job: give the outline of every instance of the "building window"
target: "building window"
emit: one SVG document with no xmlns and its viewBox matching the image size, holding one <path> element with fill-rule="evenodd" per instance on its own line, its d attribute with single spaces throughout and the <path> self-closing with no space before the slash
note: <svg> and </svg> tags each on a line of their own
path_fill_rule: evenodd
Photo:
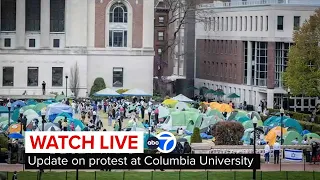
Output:
<svg viewBox="0 0 320 180">
<path fill-rule="evenodd" d="M 300 16 L 294 16 L 294 30 L 298 30 L 300 27 Z"/>
<path fill-rule="evenodd" d="M 40 10 L 41 6 L 41 0 L 26 0 L 26 17 L 25 15 L 26 20 L 25 27 L 26 27 L 26 31 L 40 31 L 40 20 L 41 14 Z"/>
<path fill-rule="evenodd" d="M 283 87 L 283 73 L 285 70 L 287 66 L 288 62 L 288 54 L 289 50 L 292 45 L 291 43 L 276 42 L 276 52 L 275 57 L 276 55 L 275 70 L 275 87 Z"/>
<path fill-rule="evenodd" d="M 28 78 L 27 85 L 30 86 L 38 86 L 38 67 L 28 67 L 28 76 L 27 74 Z"/>
<path fill-rule="evenodd" d="M 2 0 L 1 3 L 1 31 L 16 31 L 16 0 Z"/>
<path fill-rule="evenodd" d="M 4 47 L 11 47 L 11 39 L 9 38 L 5 38 L 4 41 Z"/>
<path fill-rule="evenodd" d="M 258 54 L 254 54 L 256 62 L 253 64 L 255 64 L 255 68 L 253 68 L 252 76 L 253 75 L 255 75 L 255 85 L 258 86 L 266 86 L 267 84 L 267 49 L 268 43 L 266 42 L 255 42 L 257 43 L 252 43 L 256 45 L 254 46 L 253 47 L 253 51 L 251 52 L 255 53 L 256 52 Z M 254 74 L 255 73 L 257 74 Z"/>
<path fill-rule="evenodd" d="M 164 22 L 164 17 L 163 16 L 159 16 L 159 18 L 158 19 L 160 24 L 163 24 Z"/>
<path fill-rule="evenodd" d="M 158 50 L 158 54 L 161 55 L 162 51 L 162 49 L 160 47 Z"/>
<path fill-rule="evenodd" d="M 258 16 L 255 16 L 255 31 L 259 30 L 258 29 Z"/>
<path fill-rule="evenodd" d="M 3 78 L 2 85 L 5 86 L 13 86 L 14 84 L 14 67 L 3 67 Z"/>
<path fill-rule="evenodd" d="M 110 9 L 110 17 L 109 21 L 111 22 L 118 23 L 127 23 L 127 17 L 128 11 L 127 13 L 127 8 L 124 4 L 120 3 L 115 3 Z"/>
<path fill-rule="evenodd" d="M 164 39 L 164 32 L 158 32 L 158 39 L 159 41 L 163 41 Z"/>
<path fill-rule="evenodd" d="M 277 19 L 277 30 L 283 30 L 283 25 L 284 21 L 283 23 L 284 16 L 278 16 Z"/>
<path fill-rule="evenodd" d="M 217 17 L 217 31 L 220 31 L 220 19 L 221 18 Z"/>
<path fill-rule="evenodd" d="M 125 30 L 110 30 L 109 33 L 109 46 L 112 47 L 127 47 L 127 31 Z"/>
<path fill-rule="evenodd" d="M 268 20 L 269 20 L 267 15 L 266 18 L 266 31 L 268 31 Z"/>
<path fill-rule="evenodd" d="M 230 22 L 230 31 L 233 31 L 233 17 L 231 17 Z"/>
<path fill-rule="evenodd" d="M 59 87 L 63 86 L 63 67 L 52 67 L 52 86 L 57 87 L 57 86 Z"/>
<path fill-rule="evenodd" d="M 247 31 L 247 27 L 248 21 L 247 16 L 245 16 L 244 25 L 244 31 Z"/>
<path fill-rule="evenodd" d="M 222 17 L 221 20 L 221 31 L 225 30 L 224 29 L 225 22 L 224 21 L 224 17 Z"/>
<path fill-rule="evenodd" d="M 53 47 L 55 48 L 59 48 L 60 46 L 60 39 L 53 39 Z"/>
<path fill-rule="evenodd" d="M 243 27 L 243 20 L 241 15 L 240 20 L 240 31 L 242 31 Z"/>
<path fill-rule="evenodd" d="M 260 19 L 261 20 L 260 23 L 260 30 L 263 31 L 263 25 L 264 21 L 263 20 L 263 16 L 261 16 Z"/>
<path fill-rule="evenodd" d="M 50 0 L 50 32 L 64 32 L 65 30 L 65 0 Z"/>
<path fill-rule="evenodd" d="M 250 27 L 250 31 L 254 30 L 253 29 L 253 18 L 254 17 L 250 16 L 250 25 L 249 23 Z"/>
<path fill-rule="evenodd" d="M 228 31 L 229 27 L 228 28 L 229 23 L 229 19 L 230 18 L 226 17 L 226 31 Z"/>
<path fill-rule="evenodd" d="M 216 18 L 214 17 L 213 16 L 212 27 L 213 25 L 212 30 L 215 31 L 216 31 Z"/>
<path fill-rule="evenodd" d="M 35 39 L 29 39 L 29 47 L 35 47 Z"/>
<path fill-rule="evenodd" d="M 207 18 L 209 19 L 208 22 L 208 29 L 210 32 L 211 28 L 211 17 Z"/>
<path fill-rule="evenodd" d="M 238 17 L 235 17 L 235 31 L 237 31 L 238 27 L 237 29 L 238 25 Z"/>
<path fill-rule="evenodd" d="M 113 68 L 113 87 L 123 87 L 123 68 L 115 68 L 117 67 Z"/>
</svg>

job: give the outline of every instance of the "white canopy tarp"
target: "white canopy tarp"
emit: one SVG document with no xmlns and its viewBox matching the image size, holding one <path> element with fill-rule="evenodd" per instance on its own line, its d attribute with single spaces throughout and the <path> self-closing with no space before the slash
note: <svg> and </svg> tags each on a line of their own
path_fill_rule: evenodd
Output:
<svg viewBox="0 0 320 180">
<path fill-rule="evenodd" d="M 174 100 L 182 102 L 195 102 L 193 100 L 181 94 L 178 95 L 172 98 Z"/>
<path fill-rule="evenodd" d="M 94 96 L 109 96 L 116 97 L 121 95 L 114 90 L 109 88 L 108 88 L 101 90 L 95 93 L 94 92 Z"/>
<path fill-rule="evenodd" d="M 131 89 L 127 91 L 122 94 L 122 95 L 129 96 L 152 96 L 152 94 L 147 93 L 144 91 L 140 89 Z"/>
</svg>

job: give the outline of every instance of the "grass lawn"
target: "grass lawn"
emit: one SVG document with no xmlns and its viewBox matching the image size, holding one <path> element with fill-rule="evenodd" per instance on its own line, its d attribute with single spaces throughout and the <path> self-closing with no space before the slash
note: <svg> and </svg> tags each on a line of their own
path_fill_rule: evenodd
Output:
<svg viewBox="0 0 320 180">
<path fill-rule="evenodd" d="M 181 172 L 179 177 L 179 172 L 132 172 L 107 172 L 97 171 L 96 174 L 93 172 L 83 172 L 79 171 L 79 180 L 143 180 L 205 180 L 248 180 L 252 179 L 252 172 L 207 172 Z M 263 172 L 257 171 L 257 180 L 316 180 L 320 180 L 320 172 Z M 75 172 L 45 172 L 42 176 L 42 180 L 75 180 L 76 174 Z M 18 177 L 19 180 L 37 180 L 37 172 L 19 172 Z M 8 173 L 9 179 L 13 178 L 12 177 L 12 173 Z"/>
</svg>

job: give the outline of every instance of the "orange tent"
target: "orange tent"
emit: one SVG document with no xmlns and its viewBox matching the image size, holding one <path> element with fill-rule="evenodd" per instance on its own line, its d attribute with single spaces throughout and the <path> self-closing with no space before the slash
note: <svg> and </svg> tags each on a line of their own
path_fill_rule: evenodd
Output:
<svg viewBox="0 0 320 180">
<path fill-rule="evenodd" d="M 10 127 L 8 129 L 9 134 L 14 133 L 20 133 L 22 127 L 21 123 L 17 123 L 19 124 L 14 124 L 10 125 Z"/>
<path fill-rule="evenodd" d="M 221 104 L 220 108 L 218 110 L 221 112 L 225 112 L 229 113 L 233 111 L 233 108 L 228 104 Z"/>
<path fill-rule="evenodd" d="M 280 138 L 281 132 L 281 127 L 279 126 L 272 128 L 265 137 L 265 141 L 269 142 L 269 145 L 272 145 L 270 146 L 274 145 L 275 141 L 276 143 L 277 137 L 278 135 Z M 282 128 L 282 132 L 284 135 L 287 131 L 287 128 Z"/>
</svg>

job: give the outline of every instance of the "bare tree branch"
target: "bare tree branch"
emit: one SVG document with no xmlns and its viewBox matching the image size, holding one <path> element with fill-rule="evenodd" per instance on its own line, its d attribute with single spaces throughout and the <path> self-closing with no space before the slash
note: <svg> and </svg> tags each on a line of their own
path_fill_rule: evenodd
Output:
<svg viewBox="0 0 320 180">
<path fill-rule="evenodd" d="M 77 62 L 76 62 L 74 66 L 71 68 L 70 73 L 71 73 L 70 76 L 70 88 L 72 92 L 73 92 L 75 97 L 78 97 L 79 91 L 79 81 L 80 83 L 79 74 L 79 70 Z"/>
</svg>

